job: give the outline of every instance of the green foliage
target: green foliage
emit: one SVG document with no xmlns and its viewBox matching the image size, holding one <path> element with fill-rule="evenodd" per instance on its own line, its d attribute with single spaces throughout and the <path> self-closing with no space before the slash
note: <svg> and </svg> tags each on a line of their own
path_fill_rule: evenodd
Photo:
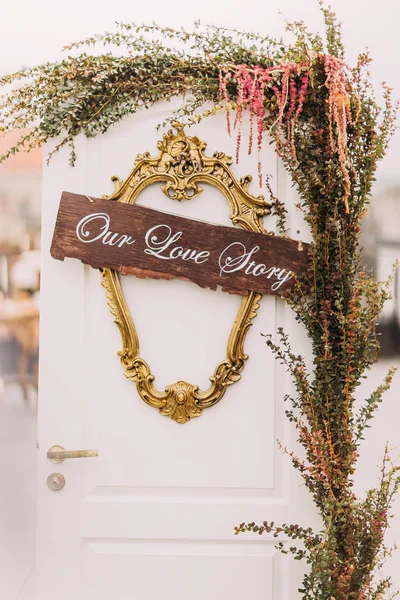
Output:
<svg viewBox="0 0 400 600">
<path fill-rule="evenodd" d="M 353 493 L 353 479 L 362 437 L 393 378 L 393 369 L 358 411 L 355 406 L 355 391 L 378 355 L 376 323 L 389 287 L 378 282 L 361 267 L 360 224 L 365 213 L 378 161 L 383 157 L 395 126 L 395 112 L 389 88 L 384 87 L 384 105 L 382 110 L 373 98 L 368 75 L 369 56 L 363 53 L 352 70 L 343 62 L 344 50 L 335 14 L 320 1 L 326 27 L 326 45 L 320 35 L 312 35 L 302 23 L 287 24 L 296 41 L 290 47 L 273 38 L 196 23 L 192 32 L 150 25 L 119 24 L 116 32 L 93 36 L 66 48 L 70 54 L 60 63 L 48 63 L 3 77 L 0 81 L 4 91 L 0 103 L 0 132 L 29 127 L 34 128 L 1 158 L 0 162 L 23 147 L 28 149 L 60 136 L 56 151 L 66 144 L 71 146 L 71 163 L 75 160 L 73 141 L 80 132 L 90 138 L 103 132 L 127 115 L 175 96 L 185 96 L 185 104 L 174 116 L 194 123 L 223 109 L 229 126 L 229 112 L 236 111 L 237 156 L 240 152 L 242 111 L 248 110 L 256 127 L 258 149 L 267 131 L 301 195 L 299 204 L 312 235 L 309 270 L 285 298 L 312 341 L 313 369 L 308 373 L 304 359 L 293 352 L 286 332 L 279 330 L 280 343 L 267 336 L 267 344 L 293 377 L 296 395 L 286 398 L 288 419 L 294 424 L 305 455 L 304 460 L 284 448 L 312 496 L 323 522 L 322 531 L 314 533 L 297 525 L 241 524 L 235 533 L 249 531 L 297 541 L 293 546 L 277 540 L 277 548 L 309 563 L 300 593 L 304 600 L 379 600 L 390 588 L 390 579 L 378 581 L 374 577 L 390 552 L 384 544 L 391 504 L 400 484 L 396 469 L 385 452 L 379 485 L 360 499 Z M 285 236 L 285 207 L 273 194 L 267 182 L 280 233 Z M 100 55 L 90 54 L 90 48 L 105 45 L 109 52 Z M 212 101 L 213 109 L 204 111 L 203 104 Z"/>
</svg>

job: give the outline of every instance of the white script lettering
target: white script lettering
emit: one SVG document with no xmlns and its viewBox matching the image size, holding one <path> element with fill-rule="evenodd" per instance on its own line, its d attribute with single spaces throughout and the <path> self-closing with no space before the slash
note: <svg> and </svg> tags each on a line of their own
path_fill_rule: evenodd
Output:
<svg viewBox="0 0 400 600">
<path fill-rule="evenodd" d="M 120 249 L 125 244 L 131 245 L 136 241 L 130 236 L 124 234 L 114 233 L 109 230 L 110 226 L 110 216 L 106 213 L 95 213 L 84 217 L 79 222 L 76 228 L 76 234 L 79 240 L 84 243 L 91 243 L 101 239 L 103 244 L 113 246 L 117 245 Z M 89 229 L 89 224 L 91 225 Z"/>
<path fill-rule="evenodd" d="M 232 273 L 243 269 L 246 275 L 252 275 L 257 277 L 264 274 L 268 279 L 275 278 L 278 280 L 271 285 L 271 291 L 276 291 L 287 281 L 293 277 L 293 272 L 285 269 L 274 266 L 269 267 L 263 263 L 257 263 L 251 258 L 260 250 L 260 246 L 255 246 L 247 252 L 247 248 L 240 242 L 234 242 L 226 247 L 220 255 L 219 259 L 220 275 L 224 273 Z"/>
<path fill-rule="evenodd" d="M 168 225 L 160 224 L 148 230 L 145 236 L 145 242 L 147 247 L 144 251 L 145 254 L 151 255 L 163 260 L 174 260 L 180 258 L 185 261 L 193 261 L 197 264 L 201 264 L 207 261 L 210 255 L 210 251 L 198 251 L 189 249 L 185 249 L 181 246 L 173 244 L 179 241 L 182 236 L 182 232 L 172 233 L 172 229 Z"/>
</svg>

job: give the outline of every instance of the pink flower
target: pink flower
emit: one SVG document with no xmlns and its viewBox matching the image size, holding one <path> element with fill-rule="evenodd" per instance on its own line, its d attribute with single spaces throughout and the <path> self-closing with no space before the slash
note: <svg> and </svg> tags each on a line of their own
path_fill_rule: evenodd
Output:
<svg viewBox="0 0 400 600">
<path fill-rule="evenodd" d="M 252 152 L 254 120 L 256 121 L 257 135 L 258 167 L 260 182 L 262 178 L 260 156 L 267 112 L 265 91 L 268 83 L 273 91 L 277 101 L 277 116 L 270 129 L 277 140 L 286 139 L 286 146 L 293 156 L 297 155 L 294 140 L 296 124 L 305 104 L 310 80 L 310 70 L 315 60 L 323 60 L 326 79 L 325 84 L 328 89 L 329 139 L 332 154 L 337 152 L 344 182 L 344 200 L 347 212 L 349 211 L 348 202 L 351 187 L 347 141 L 347 125 L 352 122 L 350 92 L 345 73 L 346 66 L 343 61 L 328 54 L 313 56 L 303 63 L 286 62 L 266 69 L 258 65 L 251 67 L 247 65 L 238 65 L 230 70 L 220 69 L 220 101 L 225 103 L 227 118 L 227 130 L 231 131 L 229 115 L 230 106 L 227 88 L 227 82 L 233 77 L 237 83 L 237 103 L 235 123 L 238 127 L 236 154 L 236 160 L 238 162 L 241 142 L 241 130 L 244 110 L 250 110 L 250 127 L 248 153 Z M 302 72 L 300 89 L 298 89 L 296 80 Z M 283 124 L 286 128 L 283 136 Z"/>
</svg>

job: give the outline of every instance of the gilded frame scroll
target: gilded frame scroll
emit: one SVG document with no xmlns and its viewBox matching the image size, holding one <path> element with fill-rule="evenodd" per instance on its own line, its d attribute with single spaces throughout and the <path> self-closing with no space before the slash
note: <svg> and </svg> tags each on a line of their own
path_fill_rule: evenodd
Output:
<svg viewBox="0 0 400 600">
<path fill-rule="evenodd" d="M 206 183 L 219 189 L 227 199 L 231 210 L 230 218 L 233 224 L 237 224 L 247 230 L 268 234 L 263 225 L 263 217 L 271 213 L 271 207 L 262 196 L 254 197 L 247 190 L 252 177 L 247 176 L 238 181 L 231 170 L 232 158 L 218 151 L 211 158 L 203 154 L 207 144 L 196 137 L 187 137 L 181 124 L 173 123 L 176 133 L 170 130 L 157 145 L 160 152 L 158 156 L 152 158 L 149 153 L 138 155 L 135 161 L 133 170 L 125 181 L 116 176 L 112 177 L 116 187 L 109 200 L 132 204 L 136 202 L 141 192 L 148 186 L 155 183 L 161 183 L 161 189 L 168 198 L 179 201 L 194 199 L 204 190 L 197 184 Z M 123 293 L 118 272 L 104 267 L 102 277 L 102 284 L 105 288 L 109 306 L 122 336 L 122 349 L 119 353 L 125 376 L 135 383 L 140 397 L 149 405 L 158 409 L 161 414 L 181 423 L 201 415 L 203 410 L 216 404 L 224 395 L 227 387 L 239 380 L 247 358 L 244 349 L 245 337 L 259 306 L 261 294 L 251 292 L 243 299 L 228 340 L 226 356 L 216 367 L 208 390 L 202 392 L 197 385 L 181 381 L 168 385 L 164 391 L 159 391 L 154 384 L 155 377 L 152 373 L 148 364 L 140 357 L 138 335 Z"/>
</svg>

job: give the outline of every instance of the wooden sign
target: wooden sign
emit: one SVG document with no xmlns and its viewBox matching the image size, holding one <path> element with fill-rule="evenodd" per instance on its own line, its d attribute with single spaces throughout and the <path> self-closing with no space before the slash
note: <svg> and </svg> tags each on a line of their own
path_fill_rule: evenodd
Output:
<svg viewBox="0 0 400 600">
<path fill-rule="evenodd" d="M 220 286 L 223 291 L 244 295 L 251 291 L 267 294 L 280 294 L 292 284 L 295 273 L 301 274 L 306 268 L 308 261 L 307 244 L 301 245 L 292 240 L 186 218 L 136 205 L 132 205 L 63 192 L 50 253 L 55 259 L 75 258 L 95 268 L 107 267 L 125 274 L 131 274 L 143 278 L 166 279 L 179 278 L 189 280 L 203 287 L 214 289 Z"/>
</svg>

